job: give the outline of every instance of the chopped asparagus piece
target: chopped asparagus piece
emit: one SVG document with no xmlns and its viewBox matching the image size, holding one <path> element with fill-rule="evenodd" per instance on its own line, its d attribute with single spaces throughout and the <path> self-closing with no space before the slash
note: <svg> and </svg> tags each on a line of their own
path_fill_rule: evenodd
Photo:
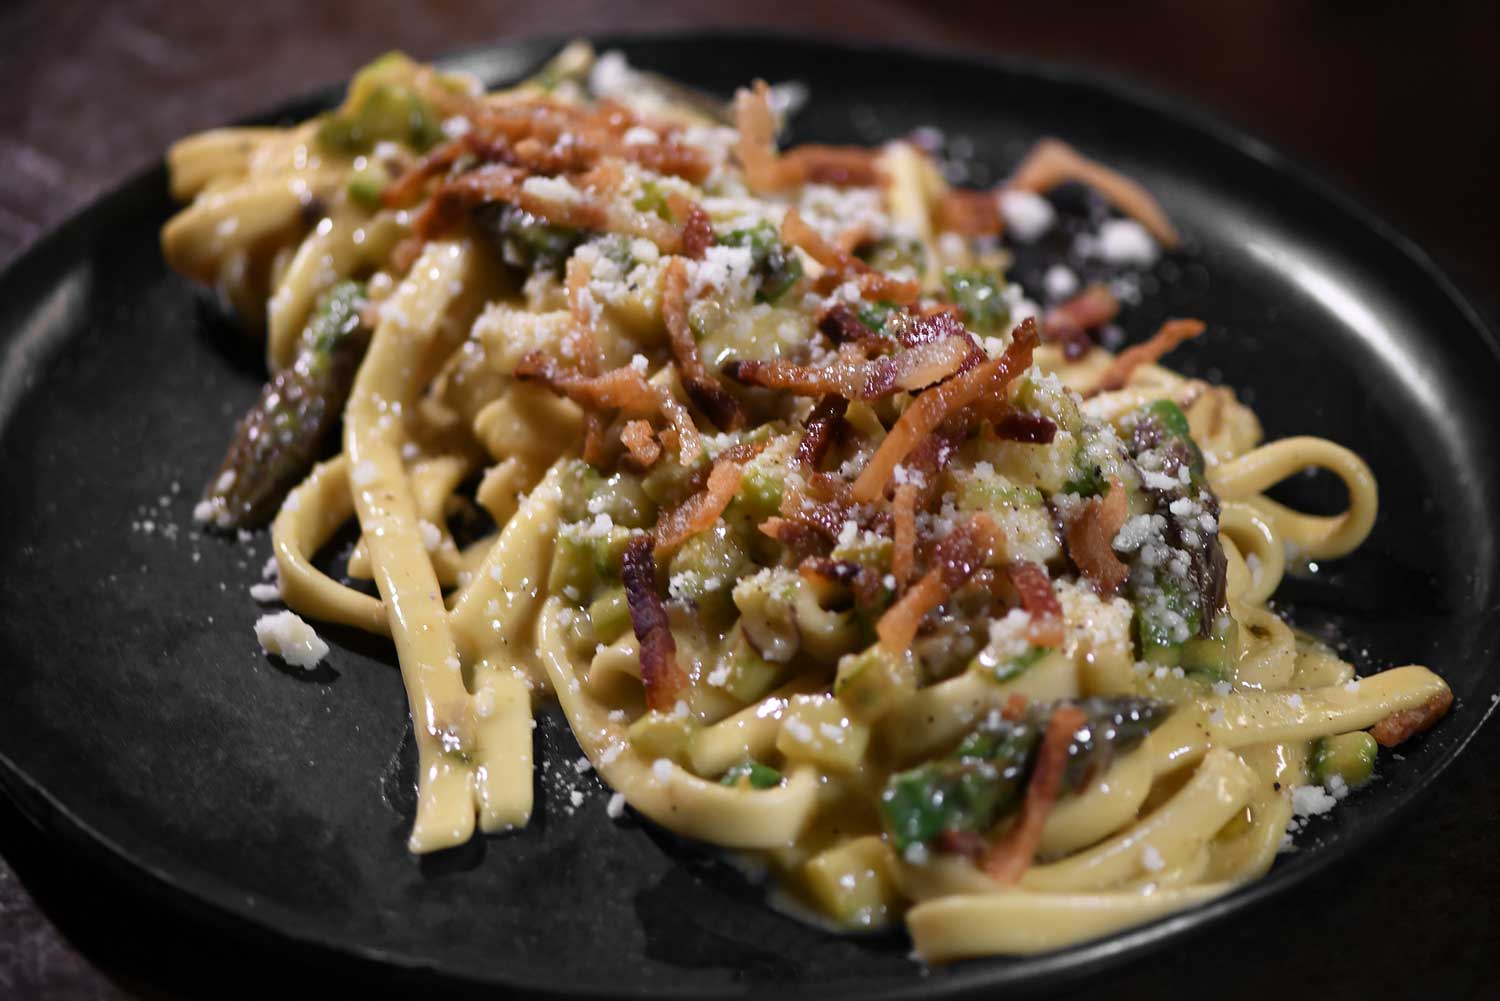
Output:
<svg viewBox="0 0 1500 1001">
<path fill-rule="evenodd" d="M 775 229 L 768 223 L 762 223 L 756 227 L 731 231 L 719 238 L 719 244 L 732 247 L 747 247 L 751 251 L 752 271 L 758 282 L 756 301 L 764 303 L 775 303 L 802 277 L 803 271 L 800 258 L 782 242 Z"/>
<path fill-rule="evenodd" d="M 292 365 L 276 373 L 263 389 L 259 399 L 240 422 L 220 467 L 203 496 L 212 523 L 219 528 L 251 527 L 265 522 L 276 512 L 287 493 L 306 475 L 339 417 L 370 335 L 359 314 L 365 300 L 363 285 L 347 279 L 334 285 L 318 299 L 313 314 L 300 337 L 298 355 Z"/>
<path fill-rule="evenodd" d="M 1018 806 L 1033 763 L 1034 752 L 1057 705 L 1034 706 L 1018 720 L 992 714 L 965 737 L 950 755 L 892 775 L 881 798 L 882 820 L 899 851 L 915 844 L 928 844 L 949 833 L 985 833 Z M 1083 788 L 1110 764 L 1113 756 L 1137 746 L 1171 711 L 1165 703 L 1131 697 L 1101 698 L 1074 701 L 1087 717 L 1087 722 L 1076 731 L 1069 748 L 1063 790 L 1066 794 Z"/>
<path fill-rule="evenodd" d="M 762 790 L 772 788 L 780 784 L 782 780 L 781 773 L 776 769 L 749 759 L 728 769 L 719 781 L 722 785 L 734 787 L 747 785 L 751 788 Z"/>
<path fill-rule="evenodd" d="M 1377 741 L 1367 732 L 1357 731 L 1322 738 L 1314 741 L 1310 762 L 1310 769 L 1315 781 L 1325 785 L 1336 776 L 1352 789 L 1368 782 L 1373 775 L 1378 749 Z"/>
<path fill-rule="evenodd" d="M 1010 318 L 1009 307 L 993 274 L 984 270 L 968 270 L 947 268 L 943 277 L 948 299 L 957 305 L 967 326 L 979 334 L 993 334 L 1007 328 Z"/>
</svg>

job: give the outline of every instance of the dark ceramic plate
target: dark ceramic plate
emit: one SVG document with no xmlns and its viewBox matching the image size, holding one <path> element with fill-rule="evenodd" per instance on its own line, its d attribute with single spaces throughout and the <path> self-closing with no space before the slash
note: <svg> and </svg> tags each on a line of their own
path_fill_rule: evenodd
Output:
<svg viewBox="0 0 1500 1001">
<path fill-rule="evenodd" d="M 161 166 L 138 177 L 38 244 L 0 279 L 0 616 L 0 780 L 28 814 L 81 852 L 101 853 L 140 877 L 138 885 L 243 931 L 478 983 L 569 993 L 871 996 L 945 995 L 1074 979 L 1294 887 L 1364 842 L 1428 787 L 1482 724 L 1495 692 L 1497 533 L 1491 513 L 1500 466 L 1485 437 L 1500 424 L 1500 368 L 1493 339 L 1448 281 L 1408 241 L 1259 144 L 1169 100 L 1077 71 L 1022 62 L 952 59 L 816 43 L 737 37 L 628 41 L 631 61 L 723 93 L 753 77 L 806 80 L 815 98 L 795 123 L 799 138 L 867 142 L 931 123 L 973 142 L 973 161 L 995 176 L 1041 133 L 1060 134 L 1147 184 L 1190 239 L 1190 253 L 1158 270 L 1159 288 L 1125 317 L 1128 333 L 1139 337 L 1167 313 L 1205 316 L 1214 334 L 1174 356 L 1176 365 L 1241 386 L 1272 438 L 1310 431 L 1350 445 L 1368 458 L 1382 485 L 1382 511 L 1372 538 L 1355 556 L 1285 586 L 1280 599 L 1297 624 L 1342 641 L 1363 672 L 1412 661 L 1429 663 L 1451 682 L 1458 702 L 1441 727 L 1383 762 L 1381 780 L 1302 836 L 1303 850 L 1282 858 L 1266 879 L 1211 904 L 1113 938 L 1034 958 L 972 962 L 929 971 L 910 961 L 905 937 L 839 938 L 810 929 L 767 907 L 754 887 L 698 851 L 635 823 L 607 820 L 603 786 L 570 767 L 580 752 L 554 713 L 539 728 L 539 811 L 528 830 L 431 859 L 409 857 L 401 746 L 407 724 L 399 673 L 383 645 L 332 630 L 336 653 L 313 675 L 284 671 L 260 655 L 249 627 L 258 610 L 246 593 L 268 553 L 263 535 L 247 545 L 191 532 L 192 498 L 262 377 L 159 258 L 156 231 L 172 210 Z M 496 84 L 532 69 L 553 49 L 551 43 L 507 45 L 453 61 Z M 1306 478 L 1286 496 L 1311 507 L 1338 503 L 1326 483 Z M 298 117 L 333 100 L 331 93 L 282 113 Z"/>
</svg>

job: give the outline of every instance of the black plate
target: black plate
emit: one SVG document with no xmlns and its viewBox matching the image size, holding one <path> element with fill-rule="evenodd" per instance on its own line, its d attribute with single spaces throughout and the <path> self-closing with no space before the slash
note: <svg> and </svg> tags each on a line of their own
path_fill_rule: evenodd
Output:
<svg viewBox="0 0 1500 1001">
<path fill-rule="evenodd" d="M 1361 451 L 1382 483 L 1382 511 L 1371 540 L 1353 557 L 1286 586 L 1280 596 L 1298 624 L 1344 640 L 1361 670 L 1425 661 L 1447 677 L 1459 700 L 1440 728 L 1383 762 L 1381 781 L 1314 826 L 1265 879 L 1217 902 L 1114 938 L 1035 958 L 970 962 L 928 972 L 909 960 L 905 937 L 836 938 L 775 913 L 734 873 L 668 836 L 606 819 L 604 787 L 570 767 L 580 752 L 554 712 L 539 727 L 539 810 L 530 829 L 430 859 L 408 857 L 399 760 L 407 713 L 392 655 L 378 643 L 330 629 L 337 652 L 313 675 L 284 671 L 260 654 L 249 627 L 258 610 L 246 591 L 269 552 L 263 535 L 247 545 L 194 534 L 189 513 L 198 483 L 216 465 L 233 419 L 254 398 L 260 375 L 207 318 L 186 282 L 164 271 L 156 231 L 173 209 L 160 166 L 139 176 L 42 241 L 0 279 L 0 665 L 0 780 L 31 816 L 84 851 L 102 852 L 142 878 L 139 885 L 242 929 L 477 983 L 598 994 L 935 995 L 1056 982 L 1099 969 L 1290 887 L 1357 847 L 1413 800 L 1461 750 L 1493 707 L 1497 536 L 1491 512 L 1500 468 L 1485 438 L 1500 422 L 1496 344 L 1458 293 L 1408 241 L 1261 145 L 1180 104 L 1089 73 L 1026 62 L 943 58 L 829 44 L 738 36 L 635 40 L 623 45 L 633 62 L 724 93 L 754 76 L 808 81 L 815 99 L 796 121 L 798 137 L 867 142 L 930 123 L 972 140 L 976 162 L 1003 169 L 1040 133 L 1060 134 L 1146 183 L 1190 238 L 1191 253 L 1159 274 L 1162 289 L 1125 317 L 1137 337 L 1167 313 L 1205 316 L 1214 334 L 1174 356 L 1176 365 L 1241 386 L 1273 437 L 1317 432 Z M 532 69 L 553 47 L 538 42 L 503 46 L 453 61 L 495 83 Z M 1326 485 L 1312 479 L 1289 488 L 1299 503 L 1326 504 Z M 332 96 L 281 112 L 300 117 Z"/>
</svg>

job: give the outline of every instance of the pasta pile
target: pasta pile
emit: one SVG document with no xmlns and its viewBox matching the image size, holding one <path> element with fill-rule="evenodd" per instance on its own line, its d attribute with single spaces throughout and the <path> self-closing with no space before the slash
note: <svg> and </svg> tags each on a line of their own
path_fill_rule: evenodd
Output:
<svg viewBox="0 0 1500 1001">
<path fill-rule="evenodd" d="M 1314 436 L 1262 444 L 1258 420 L 1231 392 L 1156 364 L 1204 324 L 1181 318 L 1116 356 L 1094 342 L 1122 306 L 1107 284 L 1091 284 L 1041 310 L 1005 277 L 1011 243 L 1061 184 L 1083 185 L 1120 235 L 1171 249 L 1179 236 L 1143 188 L 1055 140 L 1042 140 L 996 191 L 950 189 L 929 152 L 909 140 L 878 147 L 776 146 L 783 92 L 758 82 L 726 107 L 575 43 L 534 79 L 499 93 L 390 55 L 361 71 L 341 108 L 295 127 L 217 130 L 185 139 L 170 151 L 173 192 L 189 204 L 162 233 L 169 263 L 216 290 L 251 327 L 263 327 L 271 380 L 206 493 L 198 517 L 225 529 L 270 520 L 283 601 L 297 613 L 391 637 L 399 655 L 420 757 L 412 852 L 432 852 L 526 823 L 532 810 L 532 712 L 555 695 L 591 764 L 634 810 L 678 833 L 757 856 L 804 903 L 844 928 L 904 921 L 925 960 L 1049 950 L 1192 906 L 1267 871 L 1303 798 L 1341 794 L 1369 777 L 1376 751 L 1431 726 L 1452 701 L 1446 684 L 1420 665 L 1366 676 L 1267 608 L 1290 558 L 1337 559 L 1364 541 L 1377 513 L 1376 483 L 1357 454 Z M 1304 515 L 1265 497 L 1267 488 L 1309 467 L 1330 471 L 1348 487 L 1348 510 L 1334 517 Z M 352 518 L 360 533 L 338 581 L 313 563 Z"/>
</svg>

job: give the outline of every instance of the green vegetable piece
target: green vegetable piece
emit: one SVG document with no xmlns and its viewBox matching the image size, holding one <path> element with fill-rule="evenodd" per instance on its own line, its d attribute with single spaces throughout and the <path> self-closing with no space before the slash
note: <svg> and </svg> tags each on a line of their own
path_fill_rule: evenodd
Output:
<svg viewBox="0 0 1500 1001">
<path fill-rule="evenodd" d="M 686 759 L 691 747 L 693 739 L 699 728 L 698 723 L 689 715 L 680 715 L 652 710 L 645 713 L 632 723 L 627 732 L 628 740 L 635 751 L 648 759 L 664 758 L 680 762 Z"/>
<path fill-rule="evenodd" d="M 1233 655 L 1236 649 L 1237 626 L 1229 616 L 1222 616 L 1213 632 L 1207 637 L 1196 636 L 1183 643 L 1179 664 L 1189 674 L 1209 683 L 1228 680 L 1231 674 Z"/>
<path fill-rule="evenodd" d="M 317 356 L 319 364 L 326 364 L 340 347 L 354 336 L 361 326 L 360 312 L 365 302 L 365 289 L 363 283 L 346 279 L 335 284 L 320 296 L 299 340 L 299 348 L 303 355 L 311 354 Z"/>
<path fill-rule="evenodd" d="M 1012 484 L 1002 479 L 977 476 L 964 478 L 957 489 L 957 501 L 959 509 L 967 511 L 997 511 L 1003 508 L 1016 509 L 1026 507 L 1040 507 L 1045 503 L 1041 490 L 1033 486 Z"/>
<path fill-rule="evenodd" d="M 382 208 L 382 195 L 387 185 L 388 180 L 383 170 L 373 166 L 367 166 L 352 173 L 347 186 L 348 195 L 358 204 L 373 211 Z"/>
<path fill-rule="evenodd" d="M 1007 329 L 1010 319 L 1010 311 L 994 275 L 990 271 L 947 268 L 943 277 L 948 299 L 958 306 L 968 328 L 982 334 L 989 334 Z"/>
<path fill-rule="evenodd" d="M 296 360 L 269 379 L 256 403 L 241 420 L 220 467 L 202 496 L 214 511 L 213 523 L 222 529 L 262 524 L 278 509 L 284 496 L 305 476 L 337 422 L 370 335 L 359 314 L 365 302 L 363 284 L 344 279 L 319 296 L 309 320 L 300 335 Z"/>
<path fill-rule="evenodd" d="M 1134 451 L 1138 452 L 1167 443 L 1181 449 L 1187 462 L 1193 487 L 1202 487 L 1205 470 L 1205 460 L 1199 447 L 1192 437 L 1186 415 L 1176 403 L 1169 399 L 1160 399 L 1142 406 L 1126 419 L 1124 426 L 1131 439 Z"/>
<path fill-rule="evenodd" d="M 327 150 L 349 154 L 367 153 L 380 141 L 400 142 L 419 152 L 427 150 L 442 138 L 441 122 L 432 105 L 415 90 L 415 83 L 420 67 L 402 54 L 393 52 L 381 57 L 360 70 L 351 81 L 345 101 L 338 110 L 324 117 L 317 133 L 317 141 Z"/>
<path fill-rule="evenodd" d="M 1326 786 L 1335 775 L 1351 788 L 1356 788 L 1368 782 L 1373 775 L 1378 749 L 1377 741 L 1367 732 L 1357 731 L 1322 738 L 1314 741 L 1310 761 L 1310 770 L 1315 781 Z"/>
<path fill-rule="evenodd" d="M 788 670 L 787 665 L 774 663 L 765 659 L 748 640 L 741 627 L 737 626 L 732 630 L 725 655 L 729 666 L 728 675 L 723 684 L 723 689 L 742 704 L 748 704 L 762 698 L 779 683 Z"/>
<path fill-rule="evenodd" d="M 560 275 L 569 257 L 586 236 L 585 232 L 576 228 L 551 224 L 514 205 L 508 204 L 489 204 L 481 207 L 474 212 L 475 222 L 492 236 L 504 262 L 529 274 L 549 271 Z"/>
<path fill-rule="evenodd" d="M 1052 651 L 1051 647 L 1029 646 L 1024 652 L 1016 656 L 997 660 L 983 652 L 974 659 L 970 668 L 979 668 L 990 680 L 1003 684 L 1018 678 Z"/>
<path fill-rule="evenodd" d="M 838 664 L 834 694 L 847 708 L 851 715 L 864 722 L 875 722 L 917 688 L 916 664 L 913 656 L 890 653 L 883 645 L 876 643 L 857 653 L 844 656 Z"/>
<path fill-rule="evenodd" d="M 562 594 L 575 605 L 583 605 L 592 592 L 596 577 L 594 562 L 595 552 L 593 542 L 576 533 L 560 533 L 555 546 L 548 587 L 550 592 Z"/>
<path fill-rule="evenodd" d="M 1069 750 L 1069 764 L 1064 776 L 1063 792 L 1080 790 L 1108 768 L 1114 757 L 1137 747 L 1152 731 L 1166 720 L 1174 708 L 1164 701 L 1131 696 L 1095 697 L 1078 700 L 1073 703 L 1084 711 L 1088 721 L 1075 735 Z"/>
<path fill-rule="evenodd" d="M 613 643 L 629 630 L 632 624 L 624 587 L 614 587 L 602 593 L 589 604 L 588 612 L 596 642 L 607 644 Z"/>
<path fill-rule="evenodd" d="M 893 303 L 883 301 L 871 303 L 862 301 L 859 305 L 857 313 L 858 319 L 866 326 L 873 331 L 884 336 L 891 336 L 891 331 L 889 326 L 891 318 L 904 312 L 903 308 Z"/>
<path fill-rule="evenodd" d="M 1123 423 L 1134 463 L 1142 469 L 1144 500 L 1166 524 L 1164 541 L 1173 551 L 1172 558 L 1150 566 L 1141 563 L 1144 545 L 1133 560 L 1129 591 L 1136 610 L 1136 630 L 1141 659 L 1157 664 L 1183 667 L 1208 680 L 1227 678 L 1233 646 L 1224 615 L 1226 560 L 1216 532 L 1202 528 L 1191 508 L 1180 520 L 1173 509 L 1180 501 L 1202 506 L 1205 512 L 1216 517 L 1219 508 L 1207 488 L 1202 452 L 1192 438 L 1185 413 L 1171 400 L 1157 400 L 1136 409 Z M 1187 483 L 1180 477 L 1186 471 Z"/>
<path fill-rule="evenodd" d="M 989 717 L 962 739 L 952 754 L 891 776 L 880 800 L 881 820 L 899 851 L 915 844 L 927 844 L 947 833 L 984 833 L 1019 805 L 1036 750 L 1056 706 L 1036 706 L 1020 720 Z M 1108 766 L 1114 756 L 1136 747 L 1172 710 L 1166 703 L 1132 697 L 1098 698 L 1073 701 L 1084 713 L 1087 721 L 1074 733 L 1063 783 L 1064 793 L 1082 789 Z"/>
<path fill-rule="evenodd" d="M 731 526 L 721 519 L 708 529 L 689 538 L 673 556 L 669 565 L 669 573 L 674 582 L 674 594 L 696 601 L 712 593 L 729 591 L 740 577 L 753 571 L 754 567 L 740 545 Z"/>
<path fill-rule="evenodd" d="M 968 735 L 949 758 L 937 760 L 891 776 L 880 799 L 881 818 L 898 851 L 904 851 L 913 844 L 927 844 L 946 832 L 979 833 L 989 830 L 1006 811 L 1018 806 L 1032 755 L 1041 735 L 1031 722 L 999 719 L 993 727 L 986 726 Z"/>
<path fill-rule="evenodd" d="M 633 206 L 638 211 L 651 213 L 663 220 L 669 222 L 673 221 L 666 194 L 662 191 L 656 181 L 648 179 L 641 184 L 641 194 L 634 199 Z"/>
<path fill-rule="evenodd" d="M 783 497 L 783 483 L 778 469 L 774 467 L 764 467 L 751 464 L 746 468 L 735 502 L 745 514 L 758 523 L 778 513 Z"/>
<path fill-rule="evenodd" d="M 777 232 L 768 222 L 762 222 L 755 227 L 733 231 L 718 238 L 719 245 L 750 248 L 752 260 L 752 272 L 757 279 L 756 302 L 775 303 L 803 276 L 803 268 L 800 259 L 795 252 L 781 241 Z"/>
<path fill-rule="evenodd" d="M 1194 594 L 1175 577 L 1167 577 L 1151 588 L 1131 588 L 1135 612 L 1136 637 L 1141 659 L 1152 664 L 1171 667 L 1180 665 L 1186 640 L 1180 632 L 1185 627 L 1185 636 L 1192 639 L 1197 633 L 1202 616 Z"/>
<path fill-rule="evenodd" d="M 706 455 L 692 466 L 683 466 L 677 461 L 675 453 L 665 457 L 659 462 L 642 478 L 641 485 L 644 492 L 653 502 L 665 508 L 677 505 L 691 493 L 698 473 L 707 467 L 708 463 Z"/>
<path fill-rule="evenodd" d="M 781 772 L 772 767 L 748 759 L 732 767 L 719 779 L 722 785 L 733 787 L 747 785 L 751 788 L 759 790 L 769 789 L 778 786 L 782 780 Z"/>
<path fill-rule="evenodd" d="M 894 236 L 881 239 L 861 247 L 857 253 L 858 257 L 873 267 L 886 272 L 909 271 L 919 276 L 925 268 L 926 254 L 924 245 L 915 238 Z"/>
</svg>

